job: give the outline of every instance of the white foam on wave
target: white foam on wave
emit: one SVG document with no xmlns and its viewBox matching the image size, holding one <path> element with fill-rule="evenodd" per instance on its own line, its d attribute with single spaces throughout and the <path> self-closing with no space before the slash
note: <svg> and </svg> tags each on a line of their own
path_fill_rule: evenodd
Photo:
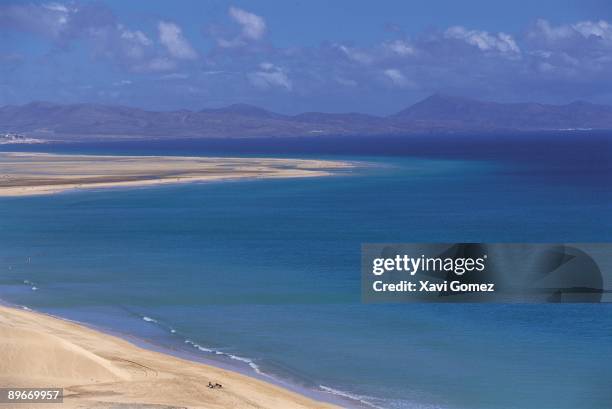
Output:
<svg viewBox="0 0 612 409">
<path fill-rule="evenodd" d="M 339 390 L 323 385 L 319 385 L 319 388 L 324 391 L 331 394 L 345 398 L 355 401 L 372 408 L 377 409 L 384 409 L 384 408 L 373 403 L 369 400 L 374 400 L 374 398 L 367 396 L 354 394 L 347 392 Z"/>
<path fill-rule="evenodd" d="M 248 363 L 253 362 L 250 359 L 234 355 L 230 354 L 228 354 L 228 357 L 234 360 L 240 361 L 246 363 Z"/>
<path fill-rule="evenodd" d="M 241 362 L 247 365 L 258 374 L 263 376 L 272 377 L 272 376 L 261 371 L 260 367 L 256 364 L 254 360 L 249 358 L 224 352 L 219 350 L 205 347 L 189 339 L 185 339 L 184 343 L 189 345 L 201 352 L 223 356 L 232 360 Z M 324 392 L 358 402 L 374 409 L 386 409 L 373 403 L 372 401 L 379 401 L 380 399 L 368 396 L 354 394 L 336 389 L 323 385 L 319 385 L 319 388 Z M 141 318 L 146 322 L 161 325 L 158 320 L 148 316 L 142 316 Z M 177 332 L 173 327 L 166 326 L 170 333 L 174 334 Z M 25 279 L 23 284 L 33 285 L 34 283 Z M 37 286 L 33 286 L 31 290 L 37 290 Z M 23 309 L 28 310 L 30 309 L 24 305 Z"/>
<path fill-rule="evenodd" d="M 177 331 L 172 327 L 161 323 L 157 320 L 148 316 L 143 316 L 141 317 L 144 321 L 148 322 L 159 325 L 159 326 L 168 330 L 171 334 L 175 334 Z"/>
<path fill-rule="evenodd" d="M 29 286 L 30 286 L 32 291 L 36 291 L 40 288 L 38 287 L 37 287 L 35 282 L 25 279 L 27 280 L 23 280 L 23 284 Z"/>
<path fill-rule="evenodd" d="M 257 373 L 261 375 L 267 375 L 262 372 L 257 364 L 251 359 L 227 353 L 217 350 L 209 348 L 204 347 L 196 343 L 189 339 L 185 339 L 184 343 L 188 344 L 202 352 L 210 353 L 226 357 L 230 359 L 242 362 L 246 364 Z"/>
<path fill-rule="evenodd" d="M 185 339 L 184 343 L 202 352 L 222 356 L 232 360 L 241 362 L 247 365 L 258 374 L 263 376 L 272 377 L 272 376 L 261 371 L 260 367 L 256 364 L 254 360 L 249 358 L 224 352 L 219 350 L 205 347 L 189 339 Z M 320 389 L 325 392 L 331 394 L 358 402 L 363 405 L 376 409 L 384 409 L 383 407 L 379 406 L 372 402 L 380 399 L 367 396 L 354 394 L 343 391 L 322 385 L 318 385 Z M 141 317 L 144 321 L 156 324 L 161 325 L 156 319 L 146 316 Z M 167 327 L 170 333 L 176 333 L 175 329 L 169 326 Z"/>
<path fill-rule="evenodd" d="M 244 357 L 223 352 L 222 351 L 205 347 L 189 339 L 185 339 L 183 343 L 190 345 L 194 348 L 202 352 L 213 354 L 226 357 L 233 360 L 245 363 L 253 370 L 258 374 L 266 376 L 270 376 L 261 371 L 260 367 L 253 360 L 249 358 Z M 142 319 L 147 322 L 155 323 L 156 324 L 161 325 L 158 321 L 153 318 L 147 316 L 143 316 Z M 177 333 L 172 327 L 168 326 L 169 331 L 172 333 Z"/>
<path fill-rule="evenodd" d="M 258 365 L 252 360 L 248 358 L 238 356 L 230 354 L 226 354 L 229 358 L 235 360 L 246 363 L 248 366 L 252 368 L 255 372 L 259 374 L 264 375 L 261 371 Z"/>
<path fill-rule="evenodd" d="M 402 399 L 390 399 L 356 394 L 336 389 L 323 385 L 319 385 L 319 388 L 324 392 L 350 400 L 357 402 L 361 405 L 376 409 L 393 409 L 391 408 L 400 409 L 448 409 L 448 407 L 435 404 L 430 404 L 414 402 L 410 402 Z"/>
<path fill-rule="evenodd" d="M 189 344 L 195 348 L 201 351 L 206 352 L 214 352 L 214 351 L 208 348 L 203 347 L 196 343 L 188 339 L 187 338 L 184 342 L 187 344 Z"/>
</svg>

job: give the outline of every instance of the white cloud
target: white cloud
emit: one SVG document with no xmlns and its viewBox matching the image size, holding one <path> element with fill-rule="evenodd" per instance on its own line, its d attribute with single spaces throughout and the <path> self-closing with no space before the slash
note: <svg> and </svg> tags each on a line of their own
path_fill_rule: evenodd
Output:
<svg viewBox="0 0 612 409">
<path fill-rule="evenodd" d="M 516 42 L 511 35 L 503 33 L 491 34 L 485 31 L 473 30 L 469 30 L 461 26 L 454 26 L 447 29 L 444 34 L 445 37 L 464 41 L 469 44 L 475 46 L 483 51 L 493 51 L 508 55 L 518 55 L 521 51 Z"/>
<path fill-rule="evenodd" d="M 237 7 L 233 6 L 229 8 L 229 15 L 240 27 L 240 33 L 231 38 L 230 39 L 215 35 L 217 43 L 221 48 L 230 48 L 246 46 L 250 43 L 256 43 L 264 38 L 266 31 L 266 22 L 262 17 Z"/>
<path fill-rule="evenodd" d="M 120 24 L 118 27 L 121 33 L 121 38 L 140 44 L 144 46 L 148 46 L 152 45 L 152 41 L 140 30 L 131 31 L 126 29 Z"/>
<path fill-rule="evenodd" d="M 176 24 L 169 22 L 160 21 L 158 25 L 159 40 L 161 44 L 165 46 L 171 56 L 178 59 L 193 59 L 197 58 L 197 54 L 187 40 L 183 37 L 181 28 Z"/>
<path fill-rule="evenodd" d="M 559 41 L 579 37 L 587 39 L 592 37 L 612 42 L 612 25 L 606 21 L 602 20 L 598 21 L 583 21 L 572 24 L 564 24 L 556 26 L 551 25 L 547 20 L 540 19 L 535 22 L 535 28 L 529 32 L 529 37 L 537 39 L 544 39 L 550 41 Z"/>
<path fill-rule="evenodd" d="M 412 82 L 408 80 L 400 70 L 392 68 L 383 71 L 384 76 L 394 85 L 402 88 L 407 87 L 413 86 Z"/>
<path fill-rule="evenodd" d="M 371 63 L 373 61 L 373 57 L 367 53 L 358 49 L 350 47 L 340 44 L 336 44 L 335 47 L 343 53 L 348 58 L 360 63 L 367 64 Z"/>
<path fill-rule="evenodd" d="M 383 43 L 383 47 L 391 52 L 400 56 L 405 56 L 414 55 L 416 52 L 415 48 L 406 41 L 398 40 L 387 42 Z"/>
<path fill-rule="evenodd" d="M 276 87 L 284 88 L 288 91 L 292 91 L 293 85 L 286 73 L 285 70 L 270 63 L 261 63 L 259 71 L 249 73 L 248 78 L 252 85 L 258 88 L 265 89 Z"/>
<path fill-rule="evenodd" d="M 535 24 L 535 30 L 529 31 L 529 36 L 535 38 L 539 38 L 543 37 L 545 39 L 554 41 L 562 39 L 571 37 L 574 33 L 572 28 L 568 25 L 564 25 L 557 27 L 553 27 L 548 21 L 543 19 L 538 19 Z"/>
<path fill-rule="evenodd" d="M 9 3 L 0 5 L 0 27 L 5 28 L 17 28 L 17 29 L 31 32 L 58 40 L 69 30 L 73 17 L 79 10 L 75 7 L 71 7 L 58 3 L 28 4 L 20 4 L 16 1 L 14 5 Z"/>
<path fill-rule="evenodd" d="M 63 4 L 57 3 L 47 3 L 41 5 L 42 9 L 47 10 L 55 14 L 55 18 L 51 18 L 51 22 L 55 22 L 57 26 L 56 29 L 61 30 L 68 25 L 71 15 L 77 12 L 79 10 L 75 7 L 70 8 Z"/>
<path fill-rule="evenodd" d="M 612 41 L 612 25 L 605 21 L 601 20 L 597 22 L 585 21 L 576 23 L 572 27 L 582 35 L 586 38 L 593 36 L 598 37 L 605 40 Z"/>
<path fill-rule="evenodd" d="M 265 21 L 262 17 L 239 8 L 232 6 L 229 10 L 230 15 L 242 28 L 242 35 L 247 38 L 253 40 L 258 40 L 262 38 L 266 31 L 266 25 Z"/>
<path fill-rule="evenodd" d="M 584 81 L 586 77 L 601 78 L 612 71 L 612 25 L 606 21 L 581 21 L 570 24 L 553 25 L 548 20 L 538 19 L 529 29 L 526 34 L 525 48 L 532 48 L 529 52 L 531 64 L 535 72 L 545 74 L 549 78 L 555 78 L 565 81 L 573 80 Z"/>
<path fill-rule="evenodd" d="M 148 48 L 152 46 L 153 42 L 141 31 L 137 30 L 133 31 L 127 29 L 123 26 L 119 24 L 117 27 L 117 31 L 121 42 L 121 46 L 126 56 L 132 59 L 136 60 L 144 58 Z"/>
<path fill-rule="evenodd" d="M 65 5 L 58 3 L 47 3 L 42 5 L 42 7 L 47 9 L 49 10 L 61 12 L 65 13 L 69 12 L 69 10 L 66 5 Z"/>
<path fill-rule="evenodd" d="M 157 57 L 139 66 L 134 67 L 136 71 L 169 71 L 174 70 L 177 66 L 175 62 L 167 58 Z"/>
<path fill-rule="evenodd" d="M 50 40 L 66 49 L 68 45 L 76 41 L 83 40 L 87 42 L 87 47 L 94 56 L 112 59 L 130 71 L 170 71 L 177 65 L 170 59 L 195 59 L 197 54 L 182 34 L 180 27 L 173 23 L 159 22 L 158 27 L 160 44 L 168 51 L 164 53 L 144 31 L 129 28 L 118 22 L 115 16 L 104 6 L 85 3 L 71 3 L 49 2 L 49 3 L 0 6 L 0 26 L 42 35 L 45 39 Z"/>
</svg>

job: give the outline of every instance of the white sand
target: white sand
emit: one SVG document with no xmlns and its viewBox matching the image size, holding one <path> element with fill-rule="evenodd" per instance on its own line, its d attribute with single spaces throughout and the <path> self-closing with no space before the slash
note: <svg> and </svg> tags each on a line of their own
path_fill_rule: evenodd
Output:
<svg viewBox="0 0 612 409">
<path fill-rule="evenodd" d="M 277 408 L 282 409 L 305 408 L 331 408 L 335 406 L 313 400 L 282 388 L 238 373 L 186 360 L 140 348 L 122 339 L 95 331 L 80 325 L 43 314 L 9 307 L 0 306 L 0 384 L 4 387 L 64 387 L 64 404 L 17 404 L 12 407 L 24 409 L 28 408 L 154 408 L 159 409 L 171 407 L 198 408 Z M 211 389 L 207 387 L 209 381 L 223 384 L 222 389 Z M 6 404 L 0 404 L 0 408 L 11 407 Z"/>
</svg>

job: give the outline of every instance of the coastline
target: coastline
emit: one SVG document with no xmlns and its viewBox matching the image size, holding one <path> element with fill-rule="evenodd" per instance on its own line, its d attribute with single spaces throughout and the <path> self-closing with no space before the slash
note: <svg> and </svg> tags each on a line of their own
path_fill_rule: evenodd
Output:
<svg viewBox="0 0 612 409">
<path fill-rule="evenodd" d="M 355 167 L 351 162 L 305 159 L 196 157 L 168 156 L 128 156 L 53 154 L 45 153 L 0 152 L 0 197 L 8 197 L 52 194 L 77 189 L 97 189 L 123 187 L 142 187 L 169 184 L 247 179 L 320 177 L 331 175 L 334 171 L 348 169 Z"/>
<path fill-rule="evenodd" d="M 106 403 L 142 408 L 152 405 L 165 405 L 189 408 L 210 408 L 236 406 L 236 402 L 219 400 L 201 402 L 196 395 L 190 400 L 156 398 L 155 393 L 143 392 L 138 396 L 146 396 L 148 400 L 141 402 L 127 392 L 127 385 L 133 382 L 141 384 L 143 379 L 134 376 L 133 369 L 126 374 L 124 364 L 119 364 L 118 376 L 99 375 L 99 371 L 115 373 L 117 362 L 127 362 L 125 356 L 143 356 L 142 361 L 160 363 L 164 377 L 160 390 L 169 388 L 179 396 L 181 388 L 204 390 L 203 397 L 208 398 L 212 390 L 207 387 L 209 381 L 224 384 L 222 392 L 227 393 L 225 384 L 237 385 L 231 399 L 238 400 L 238 407 L 269 408 L 325 408 L 352 407 L 355 399 L 330 391 L 317 391 L 262 374 L 256 370 L 253 374 L 240 368 L 203 358 L 193 353 L 166 348 L 129 333 L 116 332 L 111 328 L 93 326 L 87 323 L 9 303 L 0 299 L 0 356 L 16 356 L 14 366 L 0 362 L 0 384 L 19 387 L 24 386 L 58 385 L 65 388 L 64 394 L 74 400 L 65 400 L 63 407 L 92 407 Z M 130 156 L 9 152 L 0 152 L 0 198 L 55 194 L 74 190 L 141 187 L 198 182 L 213 182 L 281 178 L 324 177 L 355 168 L 355 162 L 311 159 L 157 156 Z M 102 353 L 87 354 L 86 362 L 100 364 L 100 358 L 111 363 L 86 369 L 97 375 L 92 377 L 88 374 L 78 379 L 64 377 L 58 367 L 52 376 L 35 377 L 35 372 L 19 375 L 20 369 L 27 367 L 28 355 L 35 356 L 41 366 L 48 367 L 59 363 L 45 361 L 49 356 L 42 357 L 35 351 L 26 351 L 16 344 L 28 345 L 31 340 L 44 339 L 43 345 L 38 345 L 36 349 L 57 350 L 57 346 L 76 345 L 79 353 L 63 357 L 70 361 L 80 360 L 82 350 L 91 351 L 78 343 L 83 341 L 88 346 L 117 343 L 119 356 L 114 356 L 106 347 Z M 146 173 L 148 179 L 63 183 L 56 183 L 64 178 L 83 177 L 91 172 L 98 173 L 101 162 L 106 170 Z M 24 171 L 24 175 L 51 176 L 57 179 L 49 184 L 38 184 L 5 186 L 7 173 Z M 113 389 L 112 401 L 103 396 L 99 402 L 87 399 L 84 406 L 79 395 L 95 396 L 99 388 L 101 396 Z M 9 324 L 28 321 L 25 332 Z M 192 385 L 194 371 L 198 371 L 199 383 L 197 387 Z M 165 173 L 178 164 L 180 175 Z M 175 379 L 187 376 L 190 381 L 183 384 Z M 251 397 L 253 389 L 262 395 L 255 398 Z M 170 386 L 163 383 L 168 379 L 173 379 Z M 205 175 L 191 174 L 201 170 Z M 121 392 L 114 393 L 116 384 Z M 169 365 L 178 365 L 175 371 Z M 205 369 L 192 369 L 200 365 Z M 56 332 L 64 334 L 58 338 Z"/>
<path fill-rule="evenodd" d="M 111 403 L 116 407 L 145 408 L 154 405 L 180 406 L 187 408 L 213 408 L 236 407 L 265 408 L 338 408 L 334 404 L 316 400 L 278 385 L 234 371 L 168 354 L 138 345 L 123 338 L 93 329 L 78 323 L 42 313 L 1 304 L 0 309 L 0 353 L 6 358 L 0 364 L 0 382 L 4 385 L 18 387 L 64 387 L 64 408 L 93 407 Z M 209 389 L 208 382 L 223 384 L 222 389 Z"/>
</svg>

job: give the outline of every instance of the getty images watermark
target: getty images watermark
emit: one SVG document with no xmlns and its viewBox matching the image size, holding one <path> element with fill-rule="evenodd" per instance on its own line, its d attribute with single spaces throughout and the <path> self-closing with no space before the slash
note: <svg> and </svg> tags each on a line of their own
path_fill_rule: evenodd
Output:
<svg viewBox="0 0 612 409">
<path fill-rule="evenodd" d="M 581 244 L 506 244 L 456 243 L 439 244 L 398 243 L 392 244 L 362 244 L 362 300 L 369 303 L 386 302 L 607 302 L 612 301 L 612 244 L 601 243 Z"/>
</svg>

